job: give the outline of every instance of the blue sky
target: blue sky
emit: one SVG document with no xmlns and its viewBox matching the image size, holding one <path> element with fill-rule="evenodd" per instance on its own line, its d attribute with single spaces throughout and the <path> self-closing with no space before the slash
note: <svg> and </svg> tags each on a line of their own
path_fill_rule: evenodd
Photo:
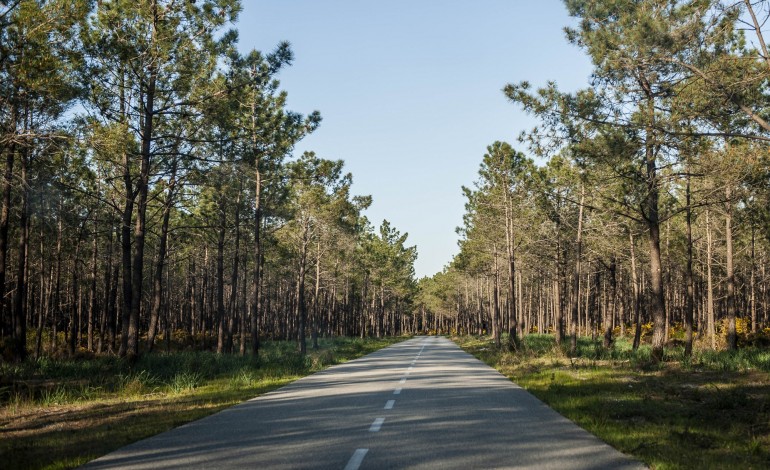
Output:
<svg viewBox="0 0 770 470">
<path fill-rule="evenodd" d="M 461 224 L 464 210 L 461 185 L 472 185 L 486 147 L 496 140 L 506 140 L 522 151 L 527 150 L 515 141 L 521 131 L 531 128 L 536 122 L 505 98 L 501 90 L 506 83 L 526 80 L 537 86 L 554 79 L 565 91 L 587 86 L 591 63 L 582 51 L 566 42 L 562 28 L 573 23 L 560 0 L 243 0 L 244 9 L 237 24 L 241 50 L 272 50 L 279 41 L 288 40 L 295 54 L 295 63 L 279 75 L 290 109 L 304 114 L 318 109 L 324 118 L 320 128 L 296 147 L 296 155 L 308 149 L 327 159 L 343 159 L 354 180 L 353 194 L 371 194 L 375 203 L 365 214 L 376 227 L 386 218 L 400 231 L 409 233 L 408 244 L 417 246 L 419 256 L 415 267 L 418 277 L 430 276 L 444 268 L 458 250 L 455 228 Z"/>
</svg>

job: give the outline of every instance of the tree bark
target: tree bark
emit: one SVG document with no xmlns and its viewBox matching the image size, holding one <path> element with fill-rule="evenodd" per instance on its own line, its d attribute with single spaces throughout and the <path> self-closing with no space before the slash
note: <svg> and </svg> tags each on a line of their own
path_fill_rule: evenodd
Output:
<svg viewBox="0 0 770 470">
<path fill-rule="evenodd" d="M 660 182 L 657 171 L 657 149 L 653 137 L 652 123 L 654 122 L 654 99 L 650 97 L 647 104 L 648 123 L 645 141 L 645 153 L 647 186 L 646 209 L 646 219 L 649 235 L 651 308 L 653 322 L 652 355 L 654 360 L 659 361 L 663 359 L 665 340 L 665 305 L 661 257 L 660 236 L 659 203 Z"/>
</svg>

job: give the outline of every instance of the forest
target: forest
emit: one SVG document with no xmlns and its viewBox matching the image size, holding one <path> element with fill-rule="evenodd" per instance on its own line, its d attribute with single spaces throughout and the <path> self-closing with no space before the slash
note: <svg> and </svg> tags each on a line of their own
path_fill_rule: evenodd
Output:
<svg viewBox="0 0 770 470">
<path fill-rule="evenodd" d="M 351 194 L 352 175 L 344 170 L 344 163 L 307 152 L 293 159 L 294 145 L 319 127 L 322 118 L 317 110 L 302 114 L 289 110 L 277 76 L 294 58 L 289 43 L 278 44 L 271 52 L 240 54 L 233 24 L 242 6 L 237 0 L 175 1 L 10 0 L 0 2 L 0 152 L 3 168 L 0 186 L 0 332 L 3 361 L 112 354 L 131 359 L 171 342 L 202 350 L 257 355 L 262 339 L 295 339 L 304 354 L 308 336 L 315 344 L 319 335 L 396 335 L 416 328 L 407 314 L 416 286 L 413 270 L 416 248 L 406 245 L 407 236 L 385 221 L 375 228 L 363 214 L 372 197 Z"/>
<path fill-rule="evenodd" d="M 366 371 L 366 386 L 345 379 L 317 393 L 327 401 L 338 386 L 340 400 L 356 410 L 325 406 L 317 414 L 281 417 L 307 437 L 307 422 L 339 427 L 339 409 L 362 422 L 319 437 L 323 451 L 371 434 L 368 399 L 385 413 L 412 400 L 408 420 L 388 415 L 389 428 L 407 432 L 402 443 L 413 441 L 422 422 L 455 433 L 503 416 L 499 402 L 482 399 L 483 417 L 458 419 L 473 391 L 502 388 L 471 374 L 461 383 L 444 383 L 455 365 L 443 351 L 459 346 L 606 443 L 654 468 L 767 468 L 770 465 L 770 0 L 563 0 L 570 25 L 564 28 L 564 41 L 591 60 L 591 74 L 584 89 L 568 90 L 558 82 L 529 83 L 527 63 L 499 85 L 499 102 L 529 116 L 532 127 L 485 139 L 468 161 L 479 161 L 478 172 L 467 171 L 457 252 L 439 273 L 416 279 L 417 250 L 402 227 L 368 219 L 373 197 L 357 194 L 345 162 L 304 148 L 305 138 L 322 128 L 321 111 L 292 109 L 280 77 L 296 61 L 290 42 L 244 52 L 235 26 L 246 4 L 238 0 L 0 0 L 0 455 L 9 468 L 75 468 L 124 446 L 273 391 L 303 377 L 395 344 L 421 346 L 383 409 L 380 397 L 402 364 L 404 350 Z M 269 447 L 287 444 L 294 453 L 298 445 L 269 425 L 253 419 L 250 425 L 269 436 Z M 250 442 L 238 439 L 228 450 L 259 459 Z M 421 458 L 464 465 L 416 446 Z M 466 442 L 487 454 L 490 442 Z M 449 336 L 403 341 L 412 334 Z M 456 389 L 437 402 L 441 385 Z M 543 449 L 552 445 L 527 441 L 527 449 Z"/>
<path fill-rule="evenodd" d="M 768 346 L 770 329 L 770 156 L 768 152 L 768 83 L 770 60 L 765 35 L 770 6 L 767 1 L 634 1 L 566 0 L 568 13 L 577 20 L 574 27 L 565 29 L 567 40 L 592 60 L 591 87 L 573 92 L 562 92 L 554 81 L 538 88 L 525 81 L 507 84 L 502 91 L 513 105 L 535 117 L 538 125 L 521 133 L 517 142 L 526 153 L 505 142 L 494 142 L 487 148 L 474 183 L 463 189 L 466 199 L 464 225 L 458 228 L 460 251 L 444 271 L 419 282 L 418 307 L 442 331 L 493 335 L 495 343 L 515 349 L 523 334 L 550 333 L 574 355 L 578 336 L 588 336 L 610 349 L 618 336 L 632 338 L 634 350 L 643 342 L 651 343 L 654 358 L 662 359 L 666 347 L 679 346 L 691 355 L 693 347 L 734 350 L 743 345 Z"/>
<path fill-rule="evenodd" d="M 237 32 L 230 28 L 242 6 L 237 0 L 174 1 L 7 1 L 0 2 L 0 240 L 0 349 L 4 361 L 113 354 L 130 359 L 172 342 L 219 353 L 258 354 L 261 339 L 294 340 L 302 353 L 321 336 L 384 336 L 414 333 L 490 334 L 497 345 L 514 349 L 526 333 L 551 333 L 574 354 L 579 336 L 592 337 L 610 349 L 618 336 L 632 336 L 634 347 L 649 341 L 658 360 L 671 345 L 734 350 L 742 345 L 770 343 L 770 175 L 768 93 L 770 57 L 763 32 L 770 13 L 768 1 L 565 0 L 576 25 L 565 29 L 567 40 L 592 59 L 590 87 L 566 93 L 554 81 L 538 88 L 525 81 L 505 85 L 501 98 L 537 119 L 537 127 L 521 132 L 517 143 L 491 142 L 472 185 L 462 188 L 466 201 L 458 253 L 441 273 L 416 281 L 413 266 L 418 251 L 387 219 L 375 227 L 364 215 L 373 198 L 351 194 L 352 177 L 342 162 L 308 152 L 293 157 L 296 144 L 322 124 L 320 112 L 287 110 L 287 94 L 276 77 L 295 60 L 289 43 L 280 43 L 270 52 L 239 53 Z"/>
</svg>

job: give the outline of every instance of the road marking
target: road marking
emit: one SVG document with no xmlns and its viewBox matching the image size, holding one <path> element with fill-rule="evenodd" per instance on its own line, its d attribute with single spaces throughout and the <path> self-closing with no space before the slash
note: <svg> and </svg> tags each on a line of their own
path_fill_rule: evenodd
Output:
<svg viewBox="0 0 770 470">
<path fill-rule="evenodd" d="M 395 403 L 395 400 L 388 400 L 385 405 L 384 409 L 387 410 L 391 410 L 393 407 Z"/>
<path fill-rule="evenodd" d="M 404 384 L 406 382 L 406 378 L 405 377 L 401 379 L 399 383 L 402 384 Z"/>
<path fill-rule="evenodd" d="M 407 370 L 410 371 L 413 369 L 413 366 L 410 365 Z"/>
<path fill-rule="evenodd" d="M 400 395 L 402 390 L 402 388 L 396 388 L 394 391 L 394 395 Z"/>
<path fill-rule="evenodd" d="M 385 420 L 385 418 L 376 418 L 372 424 L 369 429 L 370 432 L 378 432 L 380 429 Z"/>
<path fill-rule="evenodd" d="M 365 456 L 368 451 L 365 447 L 361 449 L 357 449 L 353 454 L 347 464 L 344 468 L 344 470 L 358 470 Z"/>
</svg>

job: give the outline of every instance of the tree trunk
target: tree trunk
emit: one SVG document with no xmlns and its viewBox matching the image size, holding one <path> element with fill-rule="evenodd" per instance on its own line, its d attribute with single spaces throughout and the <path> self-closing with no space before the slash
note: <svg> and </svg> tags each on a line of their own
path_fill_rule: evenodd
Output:
<svg viewBox="0 0 770 470">
<path fill-rule="evenodd" d="M 42 340 L 43 330 L 49 310 L 50 312 L 54 270 L 51 264 L 48 268 L 47 283 L 45 271 L 41 262 L 40 279 L 40 296 L 42 304 L 38 314 L 38 321 L 36 334 L 35 351 L 35 360 L 39 359 L 42 355 Z M 46 258 L 44 245 L 46 244 L 44 240 L 44 231 L 42 223 L 39 228 L 39 239 L 40 247 L 39 252 L 42 258 Z"/>
<path fill-rule="evenodd" d="M 604 325 L 603 345 L 605 349 L 609 349 L 613 343 L 613 320 L 615 315 L 617 300 L 617 264 L 614 255 L 609 266 L 610 285 L 609 300 L 609 304 L 605 311 L 603 321 Z"/>
<path fill-rule="evenodd" d="M 131 244 L 131 228 L 133 216 L 134 200 L 135 196 L 132 179 L 130 172 L 130 162 L 128 154 L 123 153 L 124 173 L 123 177 L 126 194 L 122 215 L 120 239 L 121 245 L 122 289 L 123 296 L 121 310 L 121 334 L 120 345 L 118 351 L 118 355 L 123 357 L 127 354 L 128 346 L 128 331 L 129 317 L 131 309 L 132 296 L 132 284 L 131 275 L 132 271 Z"/>
<path fill-rule="evenodd" d="M 8 302 L 6 296 L 6 273 L 8 261 L 10 213 L 11 209 L 12 201 L 11 197 L 12 193 L 13 169 L 15 157 L 17 151 L 15 142 L 11 141 L 7 147 L 0 147 L 4 150 L 6 163 L 2 186 L 2 205 L 0 208 L 0 338 L 6 335 L 6 322 L 13 322 L 11 316 L 11 307 Z M 8 121 L 15 133 L 17 125 L 19 111 L 16 105 L 12 105 Z"/>
<path fill-rule="evenodd" d="M 501 345 L 500 320 L 499 291 L 499 280 L 500 276 L 498 267 L 496 246 L 495 245 L 494 258 L 494 280 L 493 284 L 492 309 L 493 316 L 492 321 L 493 325 L 493 334 L 495 346 L 499 349 Z"/>
<path fill-rule="evenodd" d="M 519 319 L 517 313 L 517 302 L 515 256 L 515 239 L 513 231 L 512 201 L 509 192 L 509 188 L 505 188 L 504 192 L 505 196 L 506 240 L 506 250 L 509 279 L 508 286 L 508 307 L 507 311 L 508 331 L 508 349 L 515 350 L 518 344 L 517 331 L 519 327 L 518 323 Z"/>
<path fill-rule="evenodd" d="M 710 223 L 710 211 L 707 207 L 706 212 L 706 231 L 707 245 L 706 252 L 707 280 L 707 310 L 709 335 L 711 342 L 712 349 L 716 349 L 716 332 L 714 303 L 713 292 L 712 261 L 712 237 Z"/>
<path fill-rule="evenodd" d="M 148 66 L 148 80 L 144 94 L 142 110 L 143 112 L 141 130 L 141 161 L 139 179 L 137 185 L 137 214 L 134 232 L 134 250 L 131 268 L 132 294 L 129 318 L 127 346 L 126 356 L 131 360 L 137 359 L 139 352 L 140 318 L 143 288 L 143 276 L 146 229 L 146 217 L 150 177 L 155 111 L 155 97 L 158 72 L 158 64 L 152 60 Z M 152 30 L 153 42 L 157 40 L 157 23 L 159 19 L 158 5 L 153 1 L 152 6 L 153 26 Z"/>
<path fill-rule="evenodd" d="M 91 271 L 91 280 L 89 288 L 89 301 L 87 321 L 87 350 L 93 352 L 94 350 L 94 328 L 95 316 L 97 305 L 97 267 L 98 245 L 96 218 L 94 221 L 94 230 L 92 244 Z"/>
<path fill-rule="evenodd" d="M 570 350 L 570 355 L 573 356 L 577 354 L 577 343 L 579 316 L 580 292 L 581 259 L 582 255 L 582 228 L 585 190 L 584 186 L 581 186 L 581 196 L 578 214 L 578 226 L 577 230 L 575 251 L 576 255 L 573 283 L 572 295 L 573 295 L 570 332 L 571 337 Z"/>
<path fill-rule="evenodd" d="M 652 125 L 655 119 L 654 110 L 654 98 L 649 94 L 646 111 L 648 123 L 645 140 L 645 153 L 647 188 L 646 207 L 646 220 L 649 233 L 651 307 L 653 323 L 652 356 L 657 361 L 663 360 L 665 341 L 665 305 L 661 257 L 660 236 L 659 203 L 660 182 L 657 172 L 657 155 L 658 149 L 654 140 L 654 131 Z"/>
<path fill-rule="evenodd" d="M 694 291 L 693 260 L 692 216 L 690 177 L 688 174 L 686 184 L 686 226 L 687 248 L 687 258 L 685 276 L 686 290 L 685 313 L 684 324 L 685 322 L 685 349 L 684 353 L 686 357 L 692 356 L 693 336 Z"/>
<path fill-rule="evenodd" d="M 301 355 L 305 355 L 307 350 L 306 343 L 306 332 L 307 312 L 305 298 L 305 286 L 306 266 L 308 246 L 308 236 L 309 228 L 306 223 L 303 232 L 302 239 L 302 243 L 299 262 L 299 269 L 297 279 L 296 296 L 297 302 L 296 309 L 298 325 L 297 339 L 298 341 L 298 349 Z"/>
<path fill-rule="evenodd" d="M 555 340 L 557 345 L 563 344 L 564 328 L 564 313 L 562 309 L 561 290 L 563 276 L 564 272 L 563 268 L 562 251 L 560 231 L 560 223 L 557 223 L 556 258 L 555 281 L 553 285 L 554 293 L 553 303 L 554 307 L 554 322 Z M 543 329 L 542 320 L 538 322 L 538 333 L 543 334 Z"/>
<path fill-rule="evenodd" d="M 629 237 L 631 261 L 631 272 L 633 288 L 633 311 L 635 328 L 632 348 L 635 352 L 639 348 L 641 339 L 641 320 L 640 316 L 641 298 L 641 293 L 636 266 L 635 245 L 633 235 L 629 230 Z"/>
<path fill-rule="evenodd" d="M 731 351 L 737 350 L 736 312 L 735 283 L 733 252 L 733 245 L 732 222 L 733 207 L 731 189 L 728 182 L 726 190 L 725 234 L 726 252 L 726 266 L 727 296 L 726 300 L 727 306 L 727 317 L 728 321 L 727 330 L 727 349 Z"/>
<path fill-rule="evenodd" d="M 12 143 L 6 151 L 6 164 L 2 187 L 2 206 L 0 209 L 0 329 L 4 336 L 5 330 L 6 322 L 12 322 L 10 315 L 11 309 L 6 298 L 6 271 L 8 262 L 7 260 L 9 240 L 8 236 L 10 219 L 12 183 L 13 177 L 13 168 L 16 149 Z M 15 117 L 10 121 L 16 126 Z"/>
<path fill-rule="evenodd" d="M 220 214 L 220 221 L 217 239 L 216 270 L 216 306 L 217 346 L 216 350 L 217 354 L 222 354 L 224 349 L 225 323 L 224 284 L 224 249 L 226 226 L 226 212 L 224 200 L 224 195 L 220 194 L 219 210 Z"/>
<path fill-rule="evenodd" d="M 751 232 L 751 254 L 750 277 L 750 304 L 751 326 L 751 333 L 756 334 L 758 330 L 758 324 L 756 298 L 756 264 L 755 241 L 755 227 L 752 221 Z"/>
<path fill-rule="evenodd" d="M 176 181 L 176 176 L 178 161 L 174 156 L 168 185 L 166 198 L 164 202 L 160 237 L 159 241 L 157 262 L 153 278 L 152 303 L 150 313 L 150 318 L 147 339 L 147 348 L 148 352 L 152 351 L 157 333 L 163 296 L 163 273 L 166 262 L 169 226 L 170 214 L 174 204 Z"/>
<path fill-rule="evenodd" d="M 234 322 L 239 318 L 238 313 L 238 285 L 240 252 L 240 212 L 242 188 L 242 180 L 239 179 L 239 186 L 238 193 L 236 198 L 234 216 L 235 234 L 234 247 L 233 264 L 231 278 L 231 292 L 229 306 L 228 310 L 229 314 L 229 320 L 226 349 L 231 353 L 233 352 L 233 344 Z M 243 355 L 245 351 L 242 346 L 239 354 Z M 243 321 L 240 325 L 243 326 Z"/>
<path fill-rule="evenodd" d="M 255 265 L 252 283 L 251 316 L 250 322 L 251 338 L 251 348 L 252 354 L 255 358 L 258 356 L 259 346 L 258 318 L 260 314 L 260 293 L 262 276 L 261 267 L 262 252 L 261 237 L 262 211 L 262 178 L 260 166 L 260 160 L 258 152 L 257 133 L 257 127 L 256 120 L 257 116 L 256 103 L 252 100 L 251 106 L 252 126 L 251 133 L 253 150 L 255 153 L 255 210 L 254 233 L 254 261 Z M 252 70 L 255 75 L 257 70 Z"/>
<path fill-rule="evenodd" d="M 318 324 L 320 312 L 319 311 L 320 276 L 321 271 L 320 267 L 321 261 L 321 245 L 320 240 L 317 243 L 316 271 L 313 301 L 313 307 L 312 330 L 311 332 L 312 346 L 314 350 L 318 350 Z"/>
<path fill-rule="evenodd" d="M 51 350 L 55 354 L 57 347 L 57 339 L 58 323 L 61 316 L 61 279 L 62 257 L 63 223 L 62 210 L 62 196 L 60 195 L 57 206 L 57 228 L 55 282 L 55 287 L 53 297 L 52 315 L 53 317 L 51 335 L 52 333 Z"/>
<path fill-rule="evenodd" d="M 25 147 L 21 153 L 21 168 L 20 181 L 22 190 L 21 213 L 19 224 L 20 230 L 18 252 L 17 281 L 14 306 L 13 307 L 14 341 L 14 360 L 21 362 L 27 358 L 26 329 L 27 324 L 26 319 L 27 280 L 26 276 L 27 271 L 29 236 L 29 188 L 27 180 L 28 151 Z"/>
<path fill-rule="evenodd" d="M 77 348 L 78 336 L 80 330 L 78 326 L 78 298 L 80 275 L 78 266 L 80 249 L 84 234 L 87 218 L 81 222 L 76 242 L 72 274 L 72 297 L 69 310 L 70 316 L 68 339 L 68 350 L 70 357 L 74 356 Z"/>
</svg>

